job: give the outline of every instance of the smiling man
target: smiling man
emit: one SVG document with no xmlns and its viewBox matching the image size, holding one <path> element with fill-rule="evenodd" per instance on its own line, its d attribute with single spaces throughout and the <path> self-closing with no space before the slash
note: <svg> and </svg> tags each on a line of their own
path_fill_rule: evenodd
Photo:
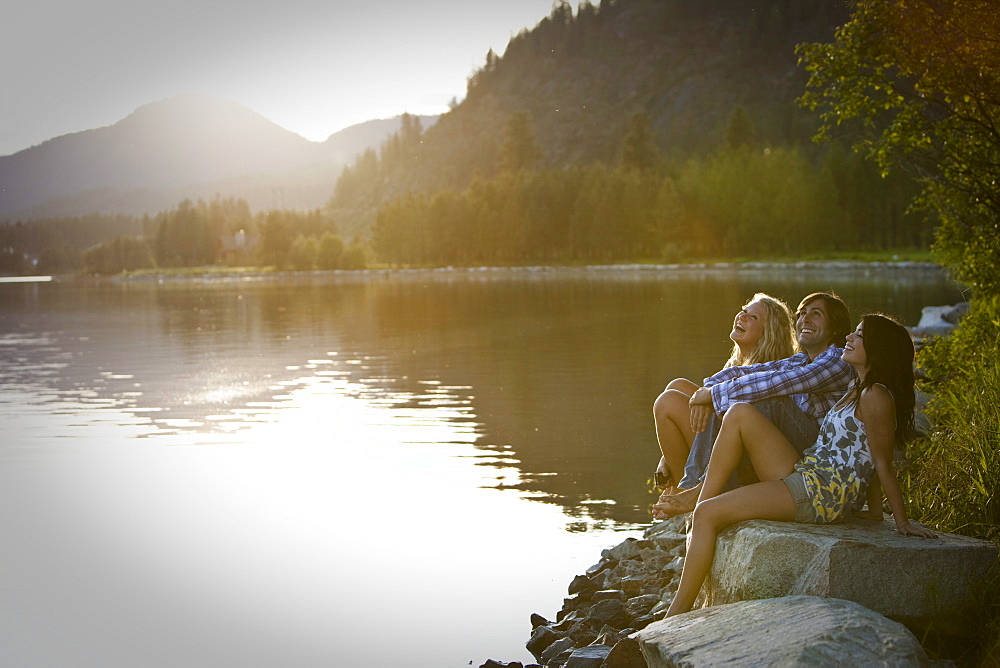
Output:
<svg viewBox="0 0 1000 668">
<path fill-rule="evenodd" d="M 796 335 L 801 352 L 785 359 L 747 366 L 729 367 L 706 379 L 690 399 L 692 428 L 696 433 L 685 468 L 685 475 L 678 485 L 684 490 L 674 495 L 664 494 L 654 507 L 654 517 L 658 519 L 689 511 L 694 508 L 722 416 L 735 403 L 751 403 L 777 426 L 799 452 L 813 444 L 822 418 L 844 393 L 853 377 L 853 369 L 841 359 L 845 337 L 851 329 L 850 315 L 841 298 L 829 293 L 813 293 L 803 298 L 796 312 Z"/>
</svg>

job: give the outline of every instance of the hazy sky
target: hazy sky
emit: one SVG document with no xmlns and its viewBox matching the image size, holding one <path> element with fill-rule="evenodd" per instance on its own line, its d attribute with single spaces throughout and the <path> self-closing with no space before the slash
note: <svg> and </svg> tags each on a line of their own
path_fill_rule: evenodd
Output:
<svg viewBox="0 0 1000 668">
<path fill-rule="evenodd" d="M 523 28 L 532 28 L 551 11 L 552 0 L 428 0 L 421 2 L 398 0 L 290 0 L 248 3 L 231 0 L 180 0 L 153 3 L 141 0 L 35 0 L 10 4 L 3 12 L 0 33 L 0 155 L 8 155 L 59 135 L 113 124 L 144 104 L 185 92 L 209 93 L 241 103 L 288 129 L 316 142 L 349 125 L 403 113 L 442 113 L 452 98 L 463 99 L 467 76 L 482 65 L 488 48 L 502 54 L 510 37 Z"/>
</svg>

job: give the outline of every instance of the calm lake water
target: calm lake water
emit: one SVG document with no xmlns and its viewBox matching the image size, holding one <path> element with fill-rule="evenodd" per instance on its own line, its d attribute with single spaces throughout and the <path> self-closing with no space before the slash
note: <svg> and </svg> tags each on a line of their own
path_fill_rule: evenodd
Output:
<svg viewBox="0 0 1000 668">
<path fill-rule="evenodd" d="M 0 283 L 0 664 L 96 666 L 477 666 L 488 658 L 528 661 L 529 613 L 555 616 L 571 578 L 599 559 L 601 550 L 642 532 L 653 498 L 647 483 L 658 458 L 651 418 L 651 402 L 671 377 L 701 378 L 722 366 L 733 314 L 754 291 L 767 291 L 794 304 L 809 291 L 835 289 L 857 315 L 875 308 L 916 324 L 923 306 L 962 301 L 959 289 L 937 273 L 824 270 L 708 272 L 603 268 L 587 270 L 428 272 L 192 281 Z"/>
</svg>

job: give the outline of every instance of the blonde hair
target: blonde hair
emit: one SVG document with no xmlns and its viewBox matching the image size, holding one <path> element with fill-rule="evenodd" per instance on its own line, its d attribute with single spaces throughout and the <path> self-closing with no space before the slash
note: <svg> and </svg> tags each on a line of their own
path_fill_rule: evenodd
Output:
<svg viewBox="0 0 1000 668">
<path fill-rule="evenodd" d="M 743 307 L 744 309 L 755 303 L 759 303 L 764 307 L 766 315 L 762 337 L 753 350 L 745 358 L 738 344 L 734 343 L 731 355 L 724 368 L 754 364 L 787 358 L 796 352 L 798 347 L 795 333 L 793 317 L 788 307 L 782 300 L 763 293 L 756 293 Z"/>
</svg>

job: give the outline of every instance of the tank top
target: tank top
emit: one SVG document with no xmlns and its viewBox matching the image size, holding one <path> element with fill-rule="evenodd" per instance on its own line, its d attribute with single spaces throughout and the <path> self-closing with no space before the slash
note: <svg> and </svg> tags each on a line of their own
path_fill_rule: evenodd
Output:
<svg viewBox="0 0 1000 668">
<path fill-rule="evenodd" d="M 835 408 L 828 412 L 821 425 L 816 443 L 803 453 L 803 458 L 795 465 L 795 470 L 801 472 L 818 518 L 817 522 L 823 524 L 838 521 L 847 511 L 862 505 L 867 487 L 875 472 L 864 424 L 853 415 L 858 402 L 854 400 L 839 408 Z"/>
</svg>

